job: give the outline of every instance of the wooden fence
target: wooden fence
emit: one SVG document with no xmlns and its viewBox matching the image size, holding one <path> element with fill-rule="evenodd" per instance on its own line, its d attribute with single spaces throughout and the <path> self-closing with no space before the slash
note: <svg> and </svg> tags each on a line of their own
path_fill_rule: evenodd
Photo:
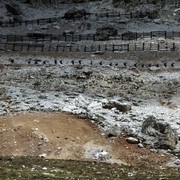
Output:
<svg viewBox="0 0 180 180">
<path fill-rule="evenodd" d="M 152 40 L 153 39 L 157 38 L 172 39 L 174 40 L 180 38 L 180 31 L 178 32 L 173 31 L 169 32 L 165 31 L 153 31 L 151 32 L 126 32 L 116 36 L 104 36 L 93 34 L 49 34 L 35 33 L 31 33 L 24 35 L 12 35 L 14 34 L 4 35 L 0 34 L 0 42 L 25 42 L 50 42 L 76 42 L 85 40 L 95 41 L 99 41 L 118 40 L 125 41 L 130 40 L 134 40 L 136 41 L 140 39 L 144 39 L 147 38 Z"/>
<path fill-rule="evenodd" d="M 13 51 L 32 52 L 111 52 L 130 51 L 180 51 L 180 43 L 130 43 L 116 44 L 96 45 L 89 45 L 91 46 L 85 45 L 79 45 L 75 44 L 71 45 L 62 45 L 49 43 L 47 44 L 42 44 L 16 43 L 0 43 L 0 51 Z"/>
<path fill-rule="evenodd" d="M 86 20 L 90 18 L 90 17 L 103 18 L 142 18 L 142 13 L 143 15 L 143 17 L 147 15 L 148 17 L 149 13 L 139 12 L 138 14 L 136 13 L 129 12 L 125 13 L 117 12 L 102 12 L 100 13 L 86 13 L 79 18 L 65 19 L 62 17 L 46 18 L 31 20 L 13 21 L 14 20 L 4 21 L 0 21 L 0 27 L 10 27 L 23 26 L 27 26 L 32 25 L 30 26 L 37 25 L 43 25 L 48 23 L 59 22 L 66 20 L 71 21 L 78 20 L 82 20 L 82 19 Z"/>
</svg>

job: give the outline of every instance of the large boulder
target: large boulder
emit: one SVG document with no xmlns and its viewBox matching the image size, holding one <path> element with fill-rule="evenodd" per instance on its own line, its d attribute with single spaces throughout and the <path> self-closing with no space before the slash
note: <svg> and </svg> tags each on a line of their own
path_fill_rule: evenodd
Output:
<svg viewBox="0 0 180 180">
<path fill-rule="evenodd" d="M 151 141 L 154 148 L 165 149 L 171 149 L 171 150 L 175 149 L 177 144 L 179 140 L 177 132 L 173 129 L 171 127 L 169 124 L 160 119 L 157 120 L 154 116 L 149 116 L 144 122 L 142 126 L 141 132 L 146 136 L 143 137 L 147 140 L 145 141 Z"/>
<path fill-rule="evenodd" d="M 11 4 L 7 3 L 9 4 L 5 4 L 5 5 L 7 12 L 11 13 L 13 15 L 18 16 L 22 14 L 22 13 L 18 4 L 13 4 L 15 3 Z"/>
<path fill-rule="evenodd" d="M 69 10 L 64 14 L 64 18 L 67 19 L 73 19 L 80 18 L 86 15 L 87 14 L 89 14 L 84 10 L 86 9 L 81 9 L 73 8 Z"/>
</svg>

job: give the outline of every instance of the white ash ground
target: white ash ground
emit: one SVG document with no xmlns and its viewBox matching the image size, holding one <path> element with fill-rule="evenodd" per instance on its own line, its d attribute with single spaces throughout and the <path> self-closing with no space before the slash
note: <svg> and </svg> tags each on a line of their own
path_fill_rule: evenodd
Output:
<svg viewBox="0 0 180 180">
<path fill-rule="evenodd" d="M 96 65 L 92 67 L 86 66 L 76 72 L 76 68 L 71 65 L 70 66 L 71 60 L 67 58 L 66 60 L 67 64 L 55 66 L 51 64 L 45 68 L 42 65 L 38 66 L 33 65 L 29 66 L 8 66 L 4 68 L 1 77 L 1 87 L 6 87 L 6 97 L 1 99 L 0 106 L 0 115 L 4 115 L 24 111 L 45 111 L 49 112 L 54 111 L 64 111 L 83 116 L 88 117 L 101 128 L 104 133 L 113 128 L 120 134 L 127 133 L 136 136 L 142 136 L 141 129 L 143 121 L 149 116 L 153 115 L 158 119 L 162 119 L 171 125 L 173 129 L 177 130 L 179 137 L 180 135 L 180 125 L 179 121 L 180 115 L 180 95 L 179 97 L 180 90 L 179 86 L 172 86 L 173 93 L 166 99 L 156 92 L 154 94 L 150 92 L 155 87 L 155 92 L 159 88 L 165 88 L 162 85 L 168 82 L 179 84 L 180 79 L 180 75 L 178 71 L 165 71 L 153 73 L 152 71 L 139 71 L 137 83 L 140 79 L 145 82 L 144 87 L 148 84 L 161 84 L 158 86 L 149 87 L 149 93 L 145 91 L 141 92 L 145 94 L 137 94 L 137 96 L 133 96 L 133 89 L 131 96 L 124 94 L 124 96 L 108 96 L 105 94 L 98 92 L 98 87 L 93 87 L 89 92 L 93 93 L 71 92 L 74 87 L 78 90 L 78 86 L 71 77 L 73 74 L 77 74 L 86 69 L 87 71 L 92 70 L 96 71 L 96 76 L 100 75 L 103 71 L 104 82 L 106 85 L 106 78 L 113 77 L 119 74 L 123 74 L 124 76 L 131 77 L 137 74 L 128 69 L 121 69 L 110 67 L 107 65 L 97 67 L 100 59 L 93 61 Z M 45 74 L 51 74 L 55 74 L 57 79 L 59 78 L 63 85 L 67 88 L 69 86 L 69 90 L 59 91 L 55 90 L 53 86 L 46 86 L 44 90 L 39 90 L 34 87 L 33 83 L 36 80 L 41 80 L 46 78 Z M 132 108 L 129 112 L 125 113 L 119 112 L 116 108 L 110 109 L 103 109 L 103 104 L 112 100 L 118 101 L 124 104 L 130 104 Z M 18 57 L 18 64 L 21 65 L 29 58 L 22 57 Z M 7 57 L 3 59 L 2 55 L 3 62 L 9 64 L 9 61 Z M 68 81 L 64 81 L 62 77 L 68 74 Z M 64 82 L 70 82 L 71 85 L 65 86 Z M 88 64 L 90 60 L 87 59 L 83 61 Z M 129 86 L 137 81 L 129 83 Z M 127 63 L 133 63 L 133 60 Z M 179 149 L 179 145 L 177 145 L 177 149 Z M 48 62 L 53 62 L 52 59 Z M 179 66 L 177 61 L 177 66 Z"/>
</svg>

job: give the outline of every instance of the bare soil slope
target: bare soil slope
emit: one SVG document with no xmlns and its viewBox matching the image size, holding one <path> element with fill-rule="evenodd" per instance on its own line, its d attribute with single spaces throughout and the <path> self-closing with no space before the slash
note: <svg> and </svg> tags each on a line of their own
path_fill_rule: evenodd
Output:
<svg viewBox="0 0 180 180">
<path fill-rule="evenodd" d="M 75 116 L 63 113 L 23 113 L 15 115 L 0 117 L 0 133 L 1 137 L 0 148 L 0 155 L 7 156 L 5 155 L 24 156 L 44 156 L 47 158 L 72 159 L 77 160 L 94 160 L 93 152 L 97 150 L 103 150 L 109 153 L 111 157 L 107 160 L 108 162 L 125 163 L 132 165 L 138 165 L 145 164 L 150 166 L 161 165 L 165 165 L 169 161 L 170 157 L 167 155 L 158 154 L 154 153 L 149 150 L 144 148 L 140 148 L 136 145 L 132 144 L 128 144 L 125 137 L 108 138 L 101 134 L 101 133 L 89 120 L 85 119 L 79 118 Z"/>
</svg>

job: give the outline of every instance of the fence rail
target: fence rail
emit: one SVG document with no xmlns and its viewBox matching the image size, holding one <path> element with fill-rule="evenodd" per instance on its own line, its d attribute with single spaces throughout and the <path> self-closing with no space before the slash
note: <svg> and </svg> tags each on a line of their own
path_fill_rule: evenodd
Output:
<svg viewBox="0 0 180 180">
<path fill-rule="evenodd" d="M 149 16 L 149 13 L 141 12 L 137 13 L 127 12 L 123 13 L 119 12 L 103 12 L 99 13 L 86 13 L 81 17 L 77 18 L 67 19 L 65 19 L 69 21 L 73 20 L 73 21 L 77 19 L 77 20 L 81 19 L 80 20 L 84 19 L 85 20 L 89 19 L 90 17 L 103 18 L 137 18 L 142 18 L 146 16 Z M 52 18 L 46 18 L 31 20 L 13 21 L 14 20 L 4 21 L 0 21 L 0 27 L 12 27 L 21 26 L 38 25 L 43 25 L 49 23 L 58 22 L 62 22 L 60 21 L 64 20 L 64 17 L 56 17 Z"/>
<path fill-rule="evenodd" d="M 47 44 L 38 44 L 20 43 L 0 43 L 0 51 L 13 51 L 32 52 L 102 52 L 111 52 L 130 51 L 180 51 L 180 43 L 132 43 L 117 44 L 95 45 L 88 46 L 86 45 L 76 45 L 78 44 L 71 45 L 67 45 L 51 44 L 53 43 Z"/>
<path fill-rule="evenodd" d="M 130 40 L 134 40 L 136 41 L 142 39 L 148 38 L 152 40 L 153 39 L 157 38 L 172 39 L 174 40 L 180 38 L 180 31 L 176 32 L 174 31 L 170 32 L 164 31 L 153 31 L 151 32 L 126 32 L 116 36 L 104 36 L 93 34 L 47 34 L 35 33 L 31 33 L 24 35 L 15 35 L 11 34 L 5 35 L 0 34 L 0 42 L 4 43 L 7 42 L 32 42 L 76 42 L 85 40 L 96 41 L 100 41 L 117 40 L 126 41 Z"/>
<path fill-rule="evenodd" d="M 66 4 L 79 3 L 77 2 L 81 3 L 82 3 L 82 2 L 70 0 L 65 0 L 67 1 L 61 0 L 48 0 L 44 1 L 44 3 L 41 2 L 40 4 L 38 0 L 35 1 L 35 0 L 34 1 L 34 3 L 38 5 L 41 4 L 56 4 L 54 5 L 61 4 Z M 164 4 L 173 6 L 177 7 L 180 6 L 180 4 L 179 0 L 164 0 Z M 158 0 L 157 3 L 155 1 L 149 0 L 144 1 L 140 0 L 136 0 L 135 3 L 136 4 L 151 4 L 155 5 L 153 4 L 158 4 Z M 163 1 L 159 1 L 159 3 L 163 3 Z M 88 0 L 91 1 L 96 1 L 94 0 Z M 98 1 L 100 0 L 95 0 Z"/>
</svg>

